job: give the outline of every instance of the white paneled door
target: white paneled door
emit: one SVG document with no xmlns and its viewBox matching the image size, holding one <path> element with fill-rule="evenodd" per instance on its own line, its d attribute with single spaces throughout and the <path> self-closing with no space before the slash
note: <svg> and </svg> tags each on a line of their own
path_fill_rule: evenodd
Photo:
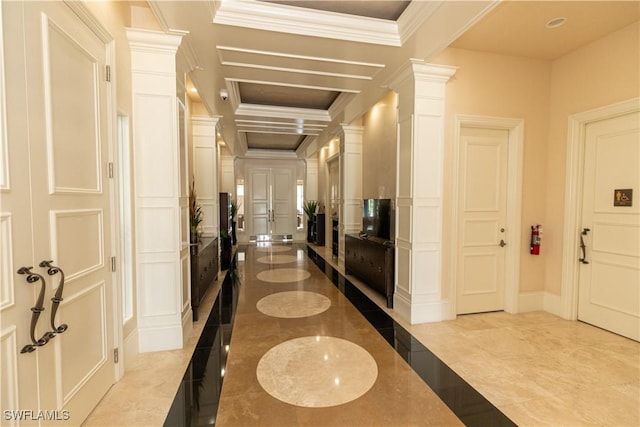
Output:
<svg viewBox="0 0 640 427">
<path fill-rule="evenodd" d="M 578 319 L 636 340 L 640 340 L 640 116 L 637 112 L 618 117 L 588 124 L 586 128 L 583 197 L 581 227 L 579 231 L 584 247 L 581 251 L 579 287 Z"/>
<path fill-rule="evenodd" d="M 250 178 L 245 199 L 250 201 L 250 208 L 249 235 L 269 239 L 275 235 L 293 235 L 296 229 L 295 197 L 296 187 L 294 177 L 294 168 L 252 168 L 248 171 Z"/>
<path fill-rule="evenodd" d="M 114 381 L 111 261 L 112 249 L 110 184 L 108 176 L 109 148 L 106 71 L 107 45 L 63 2 L 2 2 L 2 95 L 3 107 L 2 134 L 1 272 L 1 322 L 2 380 L 1 384 L 3 425 L 80 425 Z M 60 270 L 43 267 L 40 262 L 50 260 Z M 34 313 L 39 314 L 37 326 L 33 326 Z"/>
<path fill-rule="evenodd" d="M 506 228 L 507 196 L 507 171 L 509 130 L 463 127 L 460 134 L 460 144 L 458 205 L 457 272 L 457 293 L 456 310 L 458 314 L 504 310 L 505 264 Z"/>
</svg>

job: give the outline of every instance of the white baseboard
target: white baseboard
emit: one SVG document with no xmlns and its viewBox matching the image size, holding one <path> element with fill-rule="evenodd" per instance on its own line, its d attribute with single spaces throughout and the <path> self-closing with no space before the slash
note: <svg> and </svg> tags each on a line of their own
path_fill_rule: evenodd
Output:
<svg viewBox="0 0 640 427">
<path fill-rule="evenodd" d="M 189 307 L 184 312 L 182 320 L 183 338 L 183 348 L 186 343 L 188 337 L 189 337 L 193 327 L 193 313 L 192 308 L 189 303 Z"/>
<path fill-rule="evenodd" d="M 521 313 L 535 311 L 539 311 L 544 310 L 544 291 L 538 291 L 534 292 L 528 292 L 520 293 L 518 300 L 518 312 Z"/>
<path fill-rule="evenodd" d="M 412 324 L 438 322 L 451 319 L 451 302 L 448 300 L 417 302 L 411 302 L 402 295 L 396 292 L 394 295 L 394 310 L 403 318 Z"/>
<path fill-rule="evenodd" d="M 562 317 L 562 300 L 561 296 L 549 293 L 550 292 L 544 292 L 544 310 L 548 312 L 557 316 Z"/>
<path fill-rule="evenodd" d="M 535 311 L 545 311 L 558 316 L 561 316 L 561 297 L 544 291 L 537 291 L 533 292 L 524 292 L 519 295 L 518 304 L 518 312 L 521 313 Z"/>
<path fill-rule="evenodd" d="M 182 325 L 172 325 L 168 326 L 139 328 L 139 342 L 138 349 L 140 353 L 159 351 L 180 349 L 183 348 L 183 330 Z"/>
</svg>

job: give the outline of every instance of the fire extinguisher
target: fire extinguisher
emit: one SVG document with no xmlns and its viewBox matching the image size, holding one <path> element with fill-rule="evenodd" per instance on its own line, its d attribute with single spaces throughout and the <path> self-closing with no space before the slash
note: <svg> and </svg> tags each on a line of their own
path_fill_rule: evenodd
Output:
<svg viewBox="0 0 640 427">
<path fill-rule="evenodd" d="M 531 235 L 530 250 L 530 254 L 535 255 L 540 255 L 540 247 L 542 236 L 542 225 L 536 225 L 531 227 Z"/>
</svg>

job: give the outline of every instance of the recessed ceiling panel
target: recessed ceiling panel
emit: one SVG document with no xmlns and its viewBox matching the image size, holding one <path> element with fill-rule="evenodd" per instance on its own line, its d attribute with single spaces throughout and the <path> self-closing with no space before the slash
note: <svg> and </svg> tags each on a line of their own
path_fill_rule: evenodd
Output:
<svg viewBox="0 0 640 427">
<path fill-rule="evenodd" d="M 281 86 L 249 83 L 239 83 L 239 88 L 240 98 L 242 103 L 288 107 L 314 109 L 327 110 L 336 99 L 340 93 L 333 91 L 328 91 Z"/>
<path fill-rule="evenodd" d="M 246 133 L 247 144 L 249 149 L 288 150 L 295 151 L 306 136 L 302 135 L 274 134 L 270 134 L 251 132 Z"/>
<path fill-rule="evenodd" d="M 379 62 L 367 62 L 310 55 L 296 55 L 273 51 L 244 49 L 230 46 L 216 46 L 221 64 L 226 65 L 266 70 L 275 70 L 293 73 L 311 74 L 321 76 L 330 76 L 366 80 L 371 80 L 384 65 Z"/>
<path fill-rule="evenodd" d="M 310 0 L 296 1 L 262 0 L 267 2 L 312 9 L 346 14 L 387 20 L 396 21 L 408 6 L 411 1 L 396 0 L 374 1 L 369 0 L 325 1 L 312 1 Z"/>
</svg>

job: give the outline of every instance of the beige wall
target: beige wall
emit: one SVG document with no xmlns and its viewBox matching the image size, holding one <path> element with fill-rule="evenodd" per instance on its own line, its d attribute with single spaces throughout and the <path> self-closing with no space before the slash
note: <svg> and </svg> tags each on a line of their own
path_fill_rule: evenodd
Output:
<svg viewBox="0 0 640 427">
<path fill-rule="evenodd" d="M 522 229 L 518 231 L 522 237 L 521 258 L 520 292 L 539 291 L 544 289 L 544 271 L 548 253 L 543 249 L 541 256 L 531 256 L 528 252 L 530 225 L 539 223 L 545 224 L 545 199 L 546 161 L 550 80 L 550 65 L 547 61 L 462 50 L 453 48 L 446 50 L 431 62 L 459 67 L 457 72 L 447 85 L 447 102 L 445 137 L 444 202 L 443 219 L 443 254 L 449 254 L 452 248 L 450 235 L 453 225 L 450 220 L 452 199 L 451 195 L 453 167 L 452 163 L 453 133 L 453 118 L 457 114 L 524 119 L 524 159 L 522 201 Z M 443 260 L 443 294 L 449 289 L 450 275 L 449 257 L 445 256 Z"/>
<path fill-rule="evenodd" d="M 397 95 L 393 90 L 371 108 L 363 117 L 363 124 L 364 128 L 362 152 L 363 174 L 363 198 L 389 198 L 394 199 L 396 195 L 396 179 L 397 113 Z"/>
<path fill-rule="evenodd" d="M 543 242 L 543 251 L 548 254 L 545 279 L 547 292 L 560 295 L 562 268 L 562 242 L 565 190 L 567 127 L 569 115 L 612 104 L 621 101 L 640 96 L 640 22 L 622 29 L 554 61 L 551 65 L 551 80 L 549 142 L 546 156 L 547 166 L 546 209 L 545 238 Z"/>
</svg>

